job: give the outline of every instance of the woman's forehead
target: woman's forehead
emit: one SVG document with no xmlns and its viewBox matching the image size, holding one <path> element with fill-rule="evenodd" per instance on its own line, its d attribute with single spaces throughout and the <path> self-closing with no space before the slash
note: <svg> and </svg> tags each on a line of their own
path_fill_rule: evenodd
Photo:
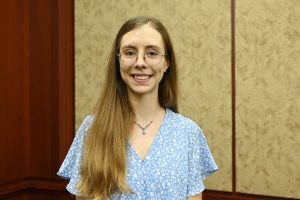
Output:
<svg viewBox="0 0 300 200">
<path fill-rule="evenodd" d="M 164 45 L 162 38 L 160 33 L 150 25 L 149 24 L 145 24 L 140 27 L 128 32 L 122 37 L 121 42 L 120 44 L 121 48 L 128 46 L 139 48 L 146 48 L 150 46 L 156 46 L 162 49 L 163 49 Z"/>
</svg>

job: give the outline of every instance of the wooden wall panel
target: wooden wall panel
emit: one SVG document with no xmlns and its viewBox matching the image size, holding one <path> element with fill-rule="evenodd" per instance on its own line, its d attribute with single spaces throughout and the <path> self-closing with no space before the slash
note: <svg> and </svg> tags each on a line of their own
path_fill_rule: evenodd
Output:
<svg viewBox="0 0 300 200">
<path fill-rule="evenodd" d="M 42 1 L 34 0 L 12 0 L 0 2 L 0 23 L 1 27 L 0 36 L 1 47 L 0 52 L 1 57 L 0 62 L 1 69 L 0 78 L 1 97 L 0 102 L 0 158 L 2 162 L 0 166 L 0 199 L 72 199 L 65 189 L 66 182 L 58 178 L 56 173 L 72 141 L 74 134 L 74 63 L 73 48 L 74 44 L 73 13 L 73 1 L 46 0 Z"/>
<path fill-rule="evenodd" d="M 0 107 L 0 143 L 0 156 L 2 163 L 0 166 L 0 184 L 25 177 L 29 174 L 29 163 L 27 159 L 29 156 L 29 119 L 29 100 L 28 65 L 28 54 L 26 50 L 28 48 L 26 24 L 27 20 L 23 7 L 25 7 L 26 3 L 18 5 L 16 2 L 10 1 L 4 4 L 2 0 L 0 6 L 1 10 L 0 14 L 1 30 L 1 44 L 0 53 L 1 57 L 0 62 L 1 62 L 0 85 L 1 90 Z M 14 173 L 7 173 L 10 171 Z"/>
<path fill-rule="evenodd" d="M 56 162 L 54 155 L 58 152 L 53 150 L 53 145 L 56 145 L 54 141 L 56 134 L 51 133 L 58 133 L 58 122 L 56 118 L 58 115 L 57 109 L 58 105 L 58 87 L 57 72 L 58 66 L 57 61 L 58 59 L 56 47 L 57 49 L 57 6 L 53 5 L 56 1 L 37 1 L 30 4 L 30 30 L 30 36 L 29 38 L 31 46 L 30 53 L 30 98 L 30 111 L 31 119 L 30 123 L 31 131 L 31 145 L 30 149 L 31 161 L 31 175 L 34 177 L 53 177 L 54 171 L 51 170 L 52 162 Z M 39 148 L 39 152 L 35 150 Z"/>
</svg>

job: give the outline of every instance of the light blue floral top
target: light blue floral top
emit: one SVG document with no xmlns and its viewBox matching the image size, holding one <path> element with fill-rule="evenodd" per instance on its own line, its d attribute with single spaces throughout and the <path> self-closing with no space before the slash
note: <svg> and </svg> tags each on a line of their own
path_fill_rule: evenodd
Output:
<svg viewBox="0 0 300 200">
<path fill-rule="evenodd" d="M 131 145 L 127 144 L 127 160 L 128 164 L 127 181 L 134 194 L 123 194 L 120 199 L 125 200 L 186 200 L 187 197 L 196 195 L 200 193 L 205 189 L 203 180 L 217 170 L 218 168 L 211 154 L 204 135 L 198 125 L 189 119 L 166 108 L 166 115 L 157 135 L 145 159 L 141 160 Z M 74 195 L 80 195 L 76 188 L 76 185 L 80 178 L 80 164 L 81 164 L 84 141 L 93 120 L 93 116 L 87 116 L 79 128 L 67 155 L 58 172 L 58 175 L 70 181 L 67 186 L 67 190 Z M 117 194 L 111 197 L 112 200 L 119 199 Z"/>
</svg>

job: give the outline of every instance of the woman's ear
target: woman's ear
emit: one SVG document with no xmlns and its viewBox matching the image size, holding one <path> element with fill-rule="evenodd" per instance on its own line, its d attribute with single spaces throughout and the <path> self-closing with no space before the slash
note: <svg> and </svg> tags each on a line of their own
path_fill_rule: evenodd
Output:
<svg viewBox="0 0 300 200">
<path fill-rule="evenodd" d="M 169 66 L 166 66 L 164 70 L 164 73 L 166 73 Z"/>
<path fill-rule="evenodd" d="M 166 60 L 164 68 L 164 72 L 166 72 L 169 67 L 169 62 L 170 61 Z"/>
</svg>

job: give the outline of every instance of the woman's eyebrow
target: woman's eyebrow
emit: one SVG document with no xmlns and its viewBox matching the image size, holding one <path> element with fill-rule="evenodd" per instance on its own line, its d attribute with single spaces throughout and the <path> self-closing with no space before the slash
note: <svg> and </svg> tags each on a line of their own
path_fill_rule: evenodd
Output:
<svg viewBox="0 0 300 200">
<path fill-rule="evenodd" d="M 137 49 L 135 46 L 131 45 L 126 45 L 122 47 L 120 48 L 122 49 Z"/>
<path fill-rule="evenodd" d="M 162 50 L 162 48 L 160 46 L 156 45 L 146 45 L 145 48 L 148 49 L 157 49 Z M 133 45 L 124 45 L 126 46 L 122 46 L 121 49 L 137 49 L 137 47 Z"/>
<path fill-rule="evenodd" d="M 157 45 L 147 45 L 146 48 L 147 48 L 150 49 L 148 48 L 157 49 L 161 49 L 161 47 Z"/>
</svg>

